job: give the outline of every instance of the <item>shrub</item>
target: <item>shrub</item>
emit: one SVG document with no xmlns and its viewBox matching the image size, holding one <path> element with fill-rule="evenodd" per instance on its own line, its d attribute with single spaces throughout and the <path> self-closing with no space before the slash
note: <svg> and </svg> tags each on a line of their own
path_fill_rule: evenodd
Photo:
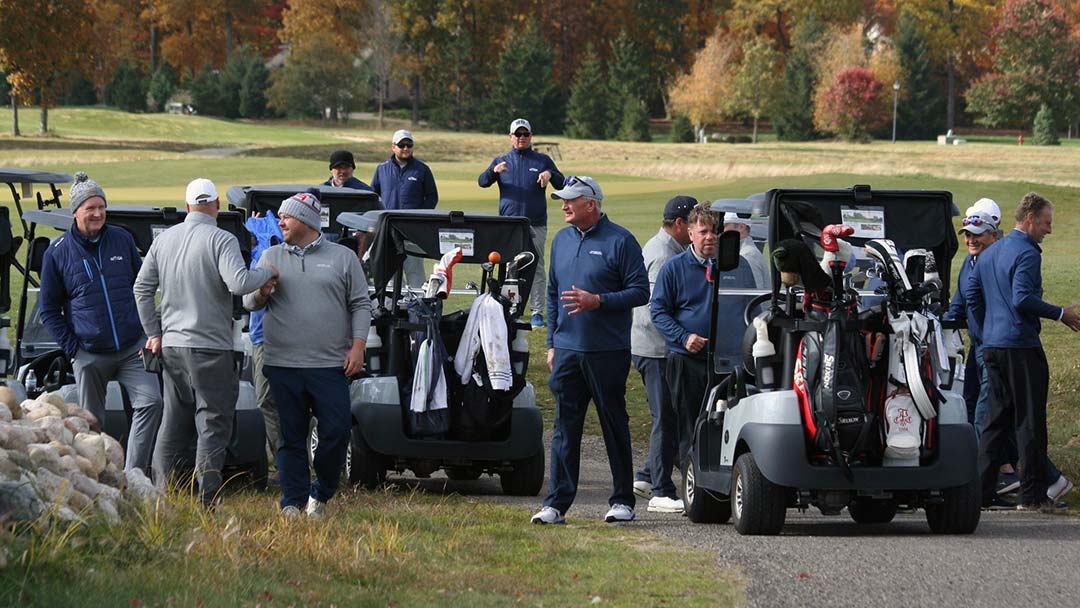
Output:
<svg viewBox="0 0 1080 608">
<path fill-rule="evenodd" d="M 677 143 L 691 143 L 695 141 L 695 136 L 693 127 L 688 117 L 682 114 L 678 114 L 673 118 L 671 126 L 671 141 Z"/>
<path fill-rule="evenodd" d="M 1060 145 L 1060 140 L 1057 131 L 1053 114 L 1048 105 L 1043 103 L 1040 108 L 1034 119 L 1033 126 L 1033 142 L 1037 145 Z"/>
<path fill-rule="evenodd" d="M 846 141 L 868 141 L 870 132 L 885 125 L 890 115 L 884 99 L 881 95 L 882 85 L 878 82 L 870 71 L 864 68 L 856 67 L 839 72 L 833 83 L 821 98 L 815 110 L 815 124 L 821 130 L 833 132 Z"/>
</svg>

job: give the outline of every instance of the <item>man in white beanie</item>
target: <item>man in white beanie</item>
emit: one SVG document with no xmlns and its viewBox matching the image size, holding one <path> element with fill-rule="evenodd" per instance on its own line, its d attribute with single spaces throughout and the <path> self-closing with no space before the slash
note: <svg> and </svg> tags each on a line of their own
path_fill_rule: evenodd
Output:
<svg viewBox="0 0 1080 608">
<path fill-rule="evenodd" d="M 280 281 L 244 296 L 244 306 L 250 310 L 263 309 L 265 355 L 263 369 L 278 409 L 281 438 L 276 462 L 282 493 L 281 516 L 300 517 L 302 507 L 310 518 L 321 518 L 337 489 L 351 433 L 351 410 L 347 379 L 362 371 L 372 309 L 366 278 L 355 252 L 326 240 L 321 231 L 320 202 L 312 193 L 299 193 L 283 201 L 278 211 L 284 242 L 269 248 L 260 256 L 259 269 L 280 268 Z M 312 461 L 316 480 L 311 481 L 306 450 L 310 417 L 318 418 L 319 441 Z"/>
<path fill-rule="evenodd" d="M 233 295 L 242 295 L 276 282 L 277 270 L 273 268 L 246 269 L 236 236 L 217 227 L 219 204 L 217 191 L 211 180 L 200 178 L 188 183 L 185 200 L 187 213 L 183 223 L 170 227 L 154 239 L 133 287 L 141 323 L 148 338 L 145 347 L 163 358 L 164 414 L 152 461 L 157 484 L 181 481 L 180 477 L 191 465 L 191 448 L 194 443 L 194 469 L 203 505 L 211 509 L 216 503 L 223 482 L 222 471 L 232 431 L 239 377 L 234 367 L 232 328 Z M 155 304 L 155 291 L 161 290 L 160 309 Z"/>
<path fill-rule="evenodd" d="M 727 211 L 723 218 L 725 231 L 731 230 L 740 233 L 740 257 L 748 263 L 753 273 L 755 285 L 758 289 L 767 289 L 771 287 L 771 275 L 769 266 L 762 252 L 758 249 L 750 235 L 750 227 L 749 220 L 741 217 L 736 212 Z"/>
<path fill-rule="evenodd" d="M 39 297 L 41 319 L 59 345 L 72 360 L 80 405 L 89 411 L 104 425 L 107 382 L 115 380 L 127 391 L 133 410 L 125 462 L 125 470 L 138 468 L 149 475 L 151 453 L 162 415 L 162 398 L 156 376 L 145 371 L 140 352 L 145 340 L 132 289 L 142 261 L 130 232 L 106 224 L 106 196 L 102 188 L 85 173 L 78 172 L 69 194 L 73 223 L 65 233 L 53 241 L 44 254 Z"/>
</svg>

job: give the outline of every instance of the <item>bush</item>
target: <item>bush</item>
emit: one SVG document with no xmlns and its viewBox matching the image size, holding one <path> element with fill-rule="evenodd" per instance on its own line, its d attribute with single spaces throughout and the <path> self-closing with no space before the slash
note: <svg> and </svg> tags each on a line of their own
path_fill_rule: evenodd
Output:
<svg viewBox="0 0 1080 608">
<path fill-rule="evenodd" d="M 691 143 L 695 141 L 695 136 L 693 127 L 688 117 L 684 115 L 680 114 L 673 118 L 671 126 L 671 141 L 677 143 Z"/>
<path fill-rule="evenodd" d="M 649 126 L 649 118 L 643 101 L 635 98 L 628 98 L 623 106 L 622 118 L 618 132 L 617 139 L 624 141 L 636 141 L 647 142 L 652 140 Z"/>
<path fill-rule="evenodd" d="M 815 109 L 815 124 L 822 130 L 835 133 L 844 140 L 860 142 L 869 140 L 871 131 L 884 125 L 890 116 L 880 92 L 882 87 L 870 71 L 864 68 L 852 68 L 840 72 Z"/>
<path fill-rule="evenodd" d="M 1060 145 L 1060 140 L 1057 131 L 1053 113 L 1045 102 L 1040 108 L 1034 119 L 1033 128 L 1033 142 L 1037 145 Z"/>
<path fill-rule="evenodd" d="M 105 103 L 119 108 L 129 112 L 141 112 L 146 110 L 147 85 L 142 77 L 125 61 L 120 64 L 111 83 L 106 87 L 105 96 Z"/>
<path fill-rule="evenodd" d="M 153 111 L 164 112 L 168 102 L 176 88 L 178 83 L 178 78 L 176 72 L 168 62 L 162 62 L 151 78 L 149 85 L 149 94 Z"/>
</svg>

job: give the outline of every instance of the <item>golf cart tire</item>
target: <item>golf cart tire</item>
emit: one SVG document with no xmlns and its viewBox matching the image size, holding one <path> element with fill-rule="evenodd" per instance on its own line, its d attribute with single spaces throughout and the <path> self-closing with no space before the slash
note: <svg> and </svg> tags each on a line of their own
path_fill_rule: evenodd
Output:
<svg viewBox="0 0 1080 608">
<path fill-rule="evenodd" d="M 893 520 L 897 511 L 897 504 L 891 500 L 875 500 L 867 498 L 855 498 L 848 506 L 848 514 L 856 524 L 886 524 Z"/>
<path fill-rule="evenodd" d="M 750 451 L 739 456 L 736 462 L 732 479 L 731 498 L 732 521 L 737 532 L 743 535 L 778 535 L 785 522 L 787 503 L 784 488 L 772 483 L 761 473 Z"/>
<path fill-rule="evenodd" d="M 351 434 L 351 465 L 349 469 L 349 482 L 354 486 L 359 486 L 368 490 L 376 490 L 386 482 L 386 468 L 382 457 L 370 447 L 358 426 L 353 426 Z"/>
<path fill-rule="evenodd" d="M 685 506 L 685 512 L 690 521 L 696 523 L 727 523 L 731 517 L 731 499 L 720 500 L 708 490 L 696 484 L 697 474 L 697 465 L 692 454 L 690 455 L 683 479 L 683 494 Z"/>
<path fill-rule="evenodd" d="M 543 485 L 545 462 L 544 452 L 541 450 L 530 457 L 512 462 L 512 470 L 499 473 L 500 483 L 504 494 L 510 496 L 534 496 L 538 495 Z"/>
<path fill-rule="evenodd" d="M 972 534 L 978 526 L 981 514 L 981 502 L 979 480 L 977 476 L 974 480 L 962 486 L 948 488 L 943 491 L 943 501 L 936 504 L 929 504 L 925 506 L 927 522 L 932 532 L 936 534 Z"/>
</svg>

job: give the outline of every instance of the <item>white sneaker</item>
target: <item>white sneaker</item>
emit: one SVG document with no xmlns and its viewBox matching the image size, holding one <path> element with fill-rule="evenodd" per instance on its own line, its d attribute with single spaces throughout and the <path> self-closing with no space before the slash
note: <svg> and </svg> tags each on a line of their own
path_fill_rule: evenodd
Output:
<svg viewBox="0 0 1080 608">
<path fill-rule="evenodd" d="M 322 519 L 325 515 L 326 503 L 318 500 L 313 497 L 309 497 L 309 499 L 305 511 L 308 517 L 312 519 Z"/>
<path fill-rule="evenodd" d="M 556 509 L 549 506 L 543 506 L 540 511 L 533 515 L 530 521 L 534 524 L 565 524 L 565 517 Z"/>
<path fill-rule="evenodd" d="M 661 496 L 650 498 L 647 509 L 649 512 L 666 513 L 681 513 L 685 510 L 684 502 L 680 499 Z"/>
<path fill-rule="evenodd" d="M 651 490 L 651 483 L 643 480 L 637 480 L 633 482 L 633 492 L 635 495 L 644 499 L 650 499 L 652 495 Z"/>
<path fill-rule="evenodd" d="M 1055 503 L 1061 500 L 1069 492 L 1074 488 L 1074 484 L 1063 475 L 1061 475 L 1057 481 L 1048 487 L 1047 494 L 1048 498 Z"/>
<path fill-rule="evenodd" d="M 280 515 L 282 518 L 291 519 L 299 518 L 301 516 L 301 512 L 299 508 L 293 505 L 289 505 L 281 509 Z"/>
<path fill-rule="evenodd" d="M 608 523 L 621 522 L 628 522 L 634 520 L 636 516 L 634 510 L 629 506 L 621 504 L 614 504 L 609 510 L 605 516 L 604 521 Z"/>
</svg>

